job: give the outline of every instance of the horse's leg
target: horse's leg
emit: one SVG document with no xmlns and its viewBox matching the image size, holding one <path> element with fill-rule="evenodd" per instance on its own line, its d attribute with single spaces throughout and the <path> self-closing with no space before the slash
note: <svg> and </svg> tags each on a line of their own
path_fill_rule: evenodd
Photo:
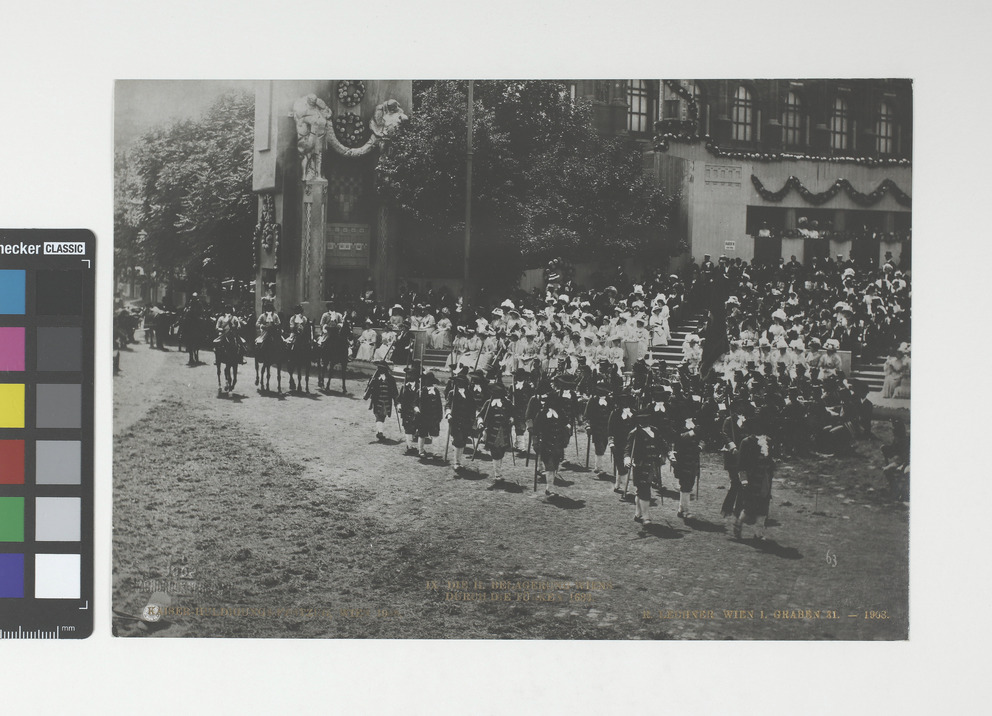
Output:
<svg viewBox="0 0 992 716">
<path fill-rule="evenodd" d="M 281 393 L 281 373 L 282 371 L 281 362 L 275 362 L 277 377 L 277 393 Z"/>
<path fill-rule="evenodd" d="M 311 357 L 308 350 L 304 357 L 304 367 L 306 384 L 305 388 L 305 392 L 309 394 L 309 382 L 311 363 Z"/>
<path fill-rule="evenodd" d="M 347 394 L 346 379 L 347 364 L 347 360 L 343 359 L 341 363 L 341 369 L 342 391 L 343 394 Z"/>
<path fill-rule="evenodd" d="M 256 354 L 254 358 L 254 363 L 256 376 L 255 381 L 255 385 L 259 387 L 260 381 L 260 375 L 259 371 L 260 365 L 259 357 L 256 350 Z"/>
<path fill-rule="evenodd" d="M 221 363 L 217 361 L 216 366 L 217 378 L 218 388 L 218 392 L 221 392 L 222 389 L 221 384 Z"/>
<path fill-rule="evenodd" d="M 232 372 L 231 391 L 233 392 L 236 384 L 238 375 L 238 369 L 239 363 L 237 358 L 235 358 L 235 362 L 231 364 Z"/>
</svg>

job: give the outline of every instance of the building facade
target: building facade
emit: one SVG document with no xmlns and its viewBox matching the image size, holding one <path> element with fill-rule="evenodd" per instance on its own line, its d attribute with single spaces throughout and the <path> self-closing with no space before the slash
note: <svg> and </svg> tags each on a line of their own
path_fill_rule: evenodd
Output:
<svg viewBox="0 0 992 716">
<path fill-rule="evenodd" d="M 645 167 L 657 180 L 679 194 L 679 230 L 688 243 L 690 255 L 698 260 L 705 254 L 771 262 L 792 256 L 807 264 L 812 257 L 843 256 L 877 264 L 889 258 L 905 266 L 910 264 L 912 172 L 912 86 L 910 80 L 666 80 L 652 85 L 648 110 L 657 114 L 652 149 L 646 149 Z M 632 114 L 638 100 L 634 95 L 628 105 Z"/>
<path fill-rule="evenodd" d="M 883 261 L 887 255 L 906 266 L 910 262 L 913 112 L 911 80 L 682 80 L 571 80 L 571 95 L 591 101 L 597 129 L 610 135 L 624 135 L 642 147 L 645 171 L 679 197 L 676 231 L 689 249 L 676 263 L 708 255 L 772 262 L 795 255 L 800 261 L 840 254 L 864 261 Z"/>
<path fill-rule="evenodd" d="M 303 81 L 267 80 L 256 83 L 255 142 L 253 157 L 253 189 L 258 197 L 258 224 L 255 231 L 257 311 L 266 288 L 274 285 L 280 311 L 302 302 L 308 315 L 319 316 L 325 300 L 346 290 L 354 293 L 373 287 L 382 296 L 396 285 L 395 223 L 390 211 L 376 198 L 374 173 L 378 156 L 396 123 L 412 106 L 412 83 L 408 81 L 315 80 Z"/>
</svg>

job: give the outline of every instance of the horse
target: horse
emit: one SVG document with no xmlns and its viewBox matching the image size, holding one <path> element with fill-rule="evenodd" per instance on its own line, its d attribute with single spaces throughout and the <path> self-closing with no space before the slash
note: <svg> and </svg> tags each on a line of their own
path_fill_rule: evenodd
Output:
<svg viewBox="0 0 992 716">
<path fill-rule="evenodd" d="M 266 330 L 260 344 L 256 342 L 255 355 L 255 367 L 256 375 L 255 384 L 261 392 L 268 392 L 270 388 L 271 367 L 275 365 L 277 373 L 277 392 L 281 394 L 281 366 L 284 358 L 285 344 L 278 328 L 274 327 Z M 261 381 L 264 376 L 264 383 Z M 261 373 L 259 369 L 261 365 Z"/>
<path fill-rule="evenodd" d="M 179 340 L 180 346 L 185 346 L 189 359 L 187 365 L 196 365 L 200 363 L 199 358 L 199 351 L 202 335 L 202 319 L 198 311 L 190 310 L 188 307 L 183 313 L 179 321 Z"/>
<path fill-rule="evenodd" d="M 332 368 L 337 365 L 341 366 L 342 393 L 347 394 L 346 379 L 347 367 L 352 348 L 354 337 L 350 322 L 346 319 L 339 325 L 327 327 L 324 341 L 318 347 L 318 388 L 330 390 L 331 373 Z M 325 369 L 327 373 L 326 388 L 324 383 Z"/>
<path fill-rule="evenodd" d="M 222 335 L 214 344 L 215 363 L 217 370 L 218 392 L 232 392 L 237 383 L 238 369 L 241 357 L 241 351 L 238 341 L 237 334 L 233 329 Z M 225 382 L 223 390 L 221 386 L 221 369 L 222 363 L 224 368 Z"/>
<path fill-rule="evenodd" d="M 305 374 L 306 385 L 305 392 L 309 393 L 309 376 L 311 364 L 311 355 L 314 339 L 314 329 L 313 324 L 308 322 L 306 326 L 298 325 L 293 328 L 291 336 L 292 340 L 287 342 L 287 354 L 286 358 L 287 368 L 290 378 L 290 391 L 299 390 L 303 385 L 303 378 L 301 374 Z M 294 383 L 294 371 L 297 376 Z"/>
</svg>

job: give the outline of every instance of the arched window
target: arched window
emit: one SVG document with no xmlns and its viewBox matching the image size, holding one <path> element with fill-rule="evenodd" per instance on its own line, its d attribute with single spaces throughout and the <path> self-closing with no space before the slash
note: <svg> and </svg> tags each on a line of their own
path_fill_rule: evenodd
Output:
<svg viewBox="0 0 992 716">
<path fill-rule="evenodd" d="M 888 155 L 894 153 L 894 115 L 890 106 L 887 102 L 884 101 L 879 104 L 877 118 L 875 128 L 875 148 L 877 153 L 881 155 Z"/>
<path fill-rule="evenodd" d="M 830 119 L 830 145 L 833 150 L 845 150 L 848 148 L 849 136 L 849 112 L 847 102 L 840 97 L 835 100 L 833 112 Z"/>
<path fill-rule="evenodd" d="M 653 99 L 650 84 L 644 80 L 629 80 L 628 85 L 628 130 L 633 133 L 640 134 L 646 134 L 652 130 L 652 120 L 655 115 L 652 106 Z"/>
<path fill-rule="evenodd" d="M 753 112 L 753 103 L 750 91 L 742 85 L 737 88 L 734 98 L 732 116 L 732 139 L 739 141 L 752 141 Z"/>
<path fill-rule="evenodd" d="M 796 93 L 790 91 L 786 98 L 782 116 L 783 136 L 783 143 L 787 146 L 799 146 L 802 142 L 802 110 L 801 101 Z"/>
</svg>

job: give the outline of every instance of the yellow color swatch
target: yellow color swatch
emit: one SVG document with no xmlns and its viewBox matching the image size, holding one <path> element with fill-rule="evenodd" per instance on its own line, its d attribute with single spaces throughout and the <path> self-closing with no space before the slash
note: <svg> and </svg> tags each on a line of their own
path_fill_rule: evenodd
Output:
<svg viewBox="0 0 992 716">
<path fill-rule="evenodd" d="M 0 428 L 24 428 L 25 385 L 21 384 L 0 384 Z"/>
</svg>

